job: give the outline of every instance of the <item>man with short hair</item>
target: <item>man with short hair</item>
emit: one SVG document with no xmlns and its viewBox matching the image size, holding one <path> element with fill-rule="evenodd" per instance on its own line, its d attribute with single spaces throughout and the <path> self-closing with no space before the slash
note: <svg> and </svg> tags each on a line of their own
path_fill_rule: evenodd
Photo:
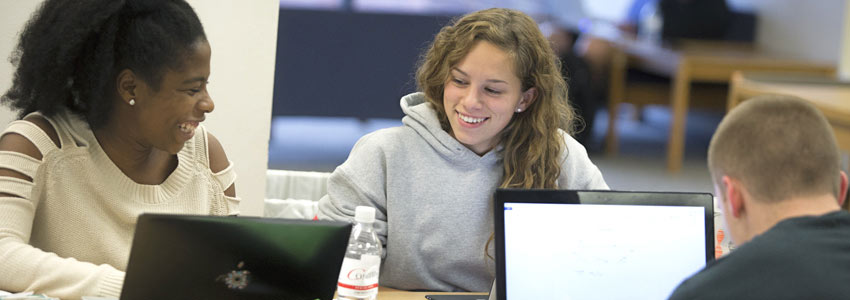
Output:
<svg viewBox="0 0 850 300">
<path fill-rule="evenodd" d="M 738 248 L 728 255 L 708 264 L 704 269 L 682 283 L 671 295 L 670 299 L 850 299 L 850 213 L 840 209 L 848 184 L 847 176 L 840 168 L 840 156 L 832 130 L 823 115 L 812 105 L 796 97 L 771 95 L 759 97 L 746 101 L 734 109 L 723 119 L 711 141 L 708 154 L 708 164 L 729 234 Z"/>
</svg>

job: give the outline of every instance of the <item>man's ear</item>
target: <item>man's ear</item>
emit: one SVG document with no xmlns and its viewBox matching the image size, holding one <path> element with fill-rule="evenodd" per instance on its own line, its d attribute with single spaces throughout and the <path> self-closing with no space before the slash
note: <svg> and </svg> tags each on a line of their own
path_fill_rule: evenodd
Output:
<svg viewBox="0 0 850 300">
<path fill-rule="evenodd" d="M 124 102 L 128 102 L 132 99 L 136 99 L 136 90 L 138 83 L 138 78 L 134 72 L 128 69 L 124 69 L 117 75 L 116 82 L 116 86 L 118 94 Z"/>
<path fill-rule="evenodd" d="M 728 176 L 723 176 L 721 180 L 725 188 L 725 196 L 731 211 L 725 213 L 730 213 L 736 218 L 740 218 L 745 211 L 746 205 L 746 194 L 741 182 Z"/>
<path fill-rule="evenodd" d="M 847 173 L 844 173 L 844 171 L 838 171 L 838 175 L 841 176 L 841 184 L 839 185 L 838 192 L 838 206 L 844 207 L 844 203 L 847 199 Z"/>
</svg>

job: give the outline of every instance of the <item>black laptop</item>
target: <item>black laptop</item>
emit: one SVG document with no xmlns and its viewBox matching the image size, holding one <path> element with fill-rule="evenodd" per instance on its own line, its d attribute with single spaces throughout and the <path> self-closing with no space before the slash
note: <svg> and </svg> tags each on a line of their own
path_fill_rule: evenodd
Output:
<svg viewBox="0 0 850 300">
<path fill-rule="evenodd" d="M 148 299 L 260 299 L 329 300 L 333 298 L 341 265 L 351 231 L 351 224 L 342 222 L 297 220 L 243 217 L 201 216 L 143 214 L 138 220 L 121 297 L 122 300 Z"/>
<path fill-rule="evenodd" d="M 665 299 L 685 279 L 705 266 L 714 256 L 713 196 L 705 193 L 538 190 L 498 189 L 494 196 L 495 203 L 496 279 L 494 299 Z"/>
</svg>

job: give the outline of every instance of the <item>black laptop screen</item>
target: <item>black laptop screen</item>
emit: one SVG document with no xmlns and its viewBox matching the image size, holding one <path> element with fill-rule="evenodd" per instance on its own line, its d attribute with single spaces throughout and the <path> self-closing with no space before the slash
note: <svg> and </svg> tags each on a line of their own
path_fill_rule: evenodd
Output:
<svg viewBox="0 0 850 300">
<path fill-rule="evenodd" d="M 134 237 L 121 297 L 122 300 L 176 299 L 312 299 L 328 300 L 333 299 L 340 269 L 351 231 L 351 224 L 346 222 L 295 220 L 269 218 L 144 214 L 139 217 Z"/>
<path fill-rule="evenodd" d="M 504 299 L 665 299 L 681 281 L 703 267 L 713 254 L 713 208 L 711 194 L 663 193 L 544 191 L 499 190 L 496 201 L 501 210 L 496 212 L 497 250 L 498 284 Z"/>
</svg>

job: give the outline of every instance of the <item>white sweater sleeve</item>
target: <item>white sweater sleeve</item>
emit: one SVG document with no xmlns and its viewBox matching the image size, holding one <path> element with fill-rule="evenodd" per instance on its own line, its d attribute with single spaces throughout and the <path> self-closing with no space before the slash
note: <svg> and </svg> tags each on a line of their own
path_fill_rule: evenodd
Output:
<svg viewBox="0 0 850 300">
<path fill-rule="evenodd" d="M 2 176 L 0 182 L 0 207 L 0 289 L 14 292 L 31 291 L 65 299 L 78 299 L 83 295 L 119 297 L 124 273 L 109 265 L 98 265 L 78 261 L 72 258 L 64 258 L 29 245 L 33 222 L 38 203 L 31 195 L 34 185 L 31 181 Z M 0 168 L 12 170 L 34 179 L 41 161 L 18 152 L 0 151 Z M 44 132 L 31 123 L 17 120 L 31 125 L 12 124 L 4 133 L 14 132 L 22 135 L 33 141 L 42 152 L 55 145 L 48 138 L 44 144 Z M 75 224 L 65 224 L 70 227 Z"/>
</svg>

